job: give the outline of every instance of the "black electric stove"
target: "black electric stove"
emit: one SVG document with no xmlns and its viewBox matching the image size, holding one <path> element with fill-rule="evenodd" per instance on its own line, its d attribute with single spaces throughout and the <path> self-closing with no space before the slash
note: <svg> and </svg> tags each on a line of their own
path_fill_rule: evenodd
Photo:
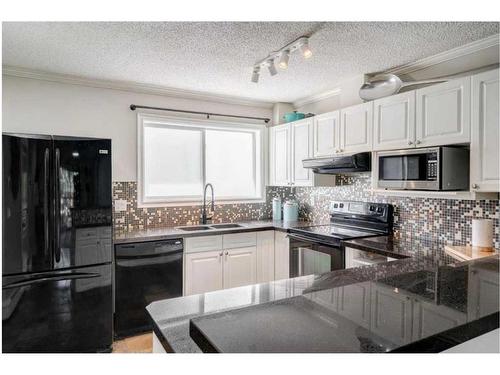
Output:
<svg viewBox="0 0 500 375">
<path fill-rule="evenodd" d="M 293 229 L 289 230 L 290 250 L 290 277 L 304 276 L 310 274 L 318 274 L 344 268 L 345 264 L 344 255 L 340 248 L 340 241 L 344 240 L 391 234 L 393 224 L 393 208 L 391 204 L 347 201 L 333 201 L 330 206 L 330 223 L 325 225 L 318 225 Z"/>
</svg>

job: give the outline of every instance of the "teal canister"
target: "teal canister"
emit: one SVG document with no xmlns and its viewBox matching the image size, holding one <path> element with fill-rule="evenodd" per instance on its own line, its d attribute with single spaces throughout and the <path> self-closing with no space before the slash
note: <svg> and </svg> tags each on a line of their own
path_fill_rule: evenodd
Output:
<svg viewBox="0 0 500 375">
<path fill-rule="evenodd" d="M 274 197 L 272 201 L 272 216 L 273 220 L 278 221 L 282 219 L 282 203 L 281 198 L 277 197 Z"/>
<path fill-rule="evenodd" d="M 295 201 L 291 200 L 287 200 L 284 205 L 283 208 L 283 220 L 287 222 L 291 222 L 298 221 L 298 203 Z"/>
</svg>

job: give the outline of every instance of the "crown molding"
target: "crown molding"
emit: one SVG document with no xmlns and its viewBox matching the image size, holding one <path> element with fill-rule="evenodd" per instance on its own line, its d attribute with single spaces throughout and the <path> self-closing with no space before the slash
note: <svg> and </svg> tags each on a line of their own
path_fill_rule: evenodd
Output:
<svg viewBox="0 0 500 375">
<path fill-rule="evenodd" d="M 500 45 L 500 34 L 495 34 L 488 37 L 452 49 L 444 52 L 403 65 L 384 71 L 386 73 L 401 75 L 407 74 L 433 66 L 447 61 L 478 52 L 482 50 Z"/>
<path fill-rule="evenodd" d="M 167 87 L 158 85 L 137 83 L 135 82 L 95 79 L 81 76 L 47 72 L 43 71 L 13 66 L 2 65 L 2 75 L 24 78 L 91 87 L 117 90 L 179 98 L 212 102 L 237 105 L 249 106 L 270 109 L 274 106 L 272 102 L 259 101 L 247 98 L 240 98 L 231 96 L 186 90 Z"/>
<path fill-rule="evenodd" d="M 303 98 L 297 100 L 292 103 L 295 108 L 296 108 L 309 104 L 316 102 L 335 96 L 340 95 L 341 91 L 340 87 L 335 89 Z"/>
</svg>

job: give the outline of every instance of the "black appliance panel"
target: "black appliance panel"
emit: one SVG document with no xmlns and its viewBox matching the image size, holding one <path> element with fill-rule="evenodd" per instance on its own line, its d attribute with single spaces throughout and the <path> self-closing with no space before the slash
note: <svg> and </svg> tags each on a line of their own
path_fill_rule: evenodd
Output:
<svg viewBox="0 0 500 375">
<path fill-rule="evenodd" d="M 111 140 L 93 139 L 84 139 L 65 137 L 54 137 L 54 165 L 55 183 L 54 221 L 55 225 L 54 242 L 54 267 L 59 269 L 64 268 L 111 262 L 112 258 L 112 225 L 111 144 Z"/>
<path fill-rule="evenodd" d="M 2 277 L 2 313 L 3 327 L 2 338 L 3 352 L 49 352 L 53 353 L 66 352 L 84 352 L 109 351 L 112 343 L 112 264 L 98 266 L 25 275 Z"/>
<path fill-rule="evenodd" d="M 183 264 L 183 244 L 181 239 L 117 245 L 115 249 L 115 280 L 116 284 L 115 303 L 115 337 L 124 337 L 153 329 L 145 307 L 154 301 L 182 296 Z"/>
<path fill-rule="evenodd" d="M 2 204 L 3 208 L 2 275 L 45 271 L 52 269 L 52 252 L 51 199 L 52 141 L 50 136 L 43 136 L 8 134 L 3 134 L 3 185 Z"/>
<path fill-rule="evenodd" d="M 291 278 L 300 276 L 304 276 L 314 274 L 319 274 L 345 268 L 344 252 L 339 248 L 339 244 L 333 243 L 325 242 L 320 239 L 316 238 L 293 234 L 289 234 L 290 261 L 289 266 L 289 272 Z"/>
</svg>

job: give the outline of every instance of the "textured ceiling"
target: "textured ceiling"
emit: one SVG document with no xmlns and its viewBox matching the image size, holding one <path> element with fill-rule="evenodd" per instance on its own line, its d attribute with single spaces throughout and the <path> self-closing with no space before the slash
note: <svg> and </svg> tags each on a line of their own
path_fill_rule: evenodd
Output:
<svg viewBox="0 0 500 375">
<path fill-rule="evenodd" d="M 290 102 L 335 88 L 338 82 L 360 74 L 384 70 L 441 52 L 500 32 L 498 23 L 455 22 L 451 23 L 361 22 L 333 22 L 323 23 L 301 22 L 191 22 L 137 23 L 121 22 L 37 23 L 29 22 L 17 23 L 3 22 L 3 64 L 99 79 L 116 80 L 159 85 L 172 88 L 227 95 L 273 102 Z M 257 84 L 250 83 L 250 77 L 253 63 L 298 37 L 313 32 L 309 42 L 314 56 L 306 61 L 298 53 L 291 56 L 288 70 L 271 78 L 265 70 Z"/>
</svg>

